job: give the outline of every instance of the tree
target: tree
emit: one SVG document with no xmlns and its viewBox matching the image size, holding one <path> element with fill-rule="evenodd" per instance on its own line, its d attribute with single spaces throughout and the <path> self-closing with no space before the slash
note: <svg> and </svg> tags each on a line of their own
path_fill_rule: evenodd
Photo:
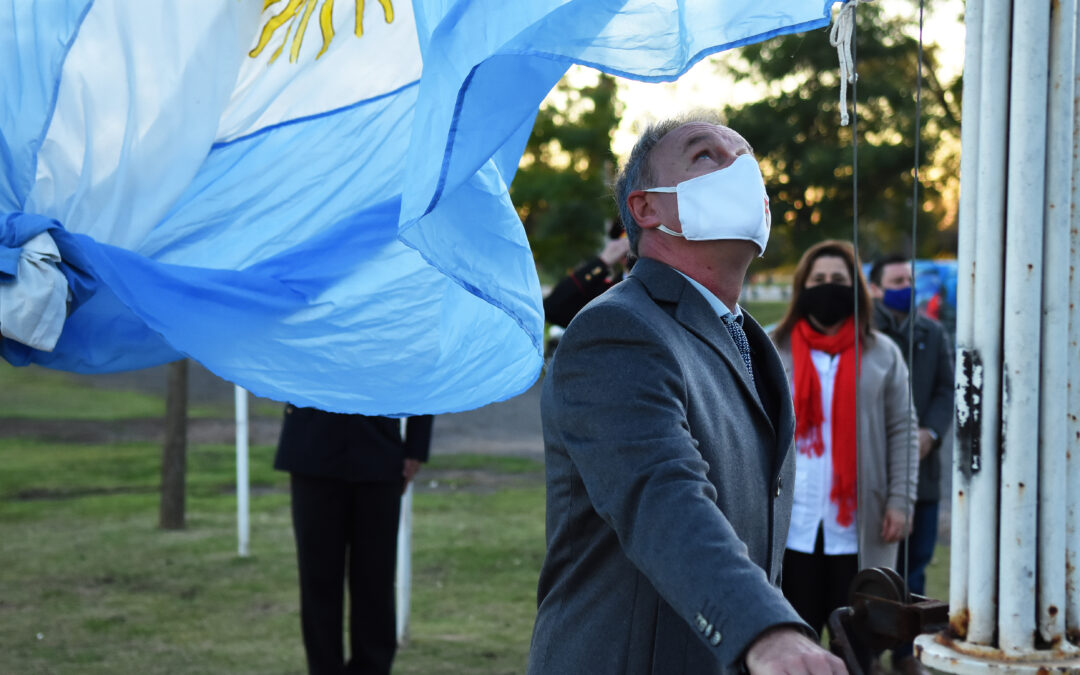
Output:
<svg viewBox="0 0 1080 675">
<path fill-rule="evenodd" d="M 611 148 L 612 134 L 619 121 L 620 105 L 616 98 L 616 82 L 612 76 L 598 74 L 595 84 L 574 88 L 565 76 L 557 85 L 539 112 L 510 192 L 526 230 L 541 274 L 549 278 L 561 276 L 569 268 L 595 253 L 602 244 L 604 234 L 615 215 L 615 207 L 609 187 L 616 164 Z"/>
<path fill-rule="evenodd" d="M 915 106 L 918 42 L 908 34 L 913 19 L 889 18 L 877 3 L 859 5 L 855 41 L 857 68 L 857 126 L 840 127 L 838 58 L 825 30 L 786 36 L 743 48 L 728 64 L 737 79 L 767 83 L 767 93 L 757 102 L 725 109 L 727 122 L 746 137 L 759 157 L 770 195 L 774 224 L 767 261 L 771 264 L 794 262 L 811 244 L 832 237 L 851 240 L 853 223 L 852 133 L 857 128 L 859 238 L 866 259 L 886 251 L 908 252 L 911 242 L 915 149 Z M 958 184 L 959 78 L 944 88 L 936 76 L 938 66 L 934 46 L 924 47 L 922 130 L 918 161 L 920 181 L 916 255 L 934 255 L 944 250 L 955 251 L 955 193 Z"/>
</svg>

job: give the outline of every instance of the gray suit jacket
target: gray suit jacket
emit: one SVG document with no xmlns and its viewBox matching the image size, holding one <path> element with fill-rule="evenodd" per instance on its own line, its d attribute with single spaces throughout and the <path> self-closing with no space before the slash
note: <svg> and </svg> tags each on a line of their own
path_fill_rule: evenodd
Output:
<svg viewBox="0 0 1080 675">
<path fill-rule="evenodd" d="M 539 579 L 538 606 L 529 661 L 529 673 L 719 673 L 736 671 L 749 644 L 771 625 L 792 624 L 809 632 L 777 588 L 790 514 L 793 473 L 793 410 L 784 371 L 770 340 L 748 314 L 743 325 L 751 346 L 757 386 L 751 380 L 727 329 L 702 295 L 674 270 L 656 261 L 641 258 L 628 278 L 594 301 L 573 320 L 561 340 L 543 386 L 542 403 L 547 479 L 547 554 Z"/>
</svg>

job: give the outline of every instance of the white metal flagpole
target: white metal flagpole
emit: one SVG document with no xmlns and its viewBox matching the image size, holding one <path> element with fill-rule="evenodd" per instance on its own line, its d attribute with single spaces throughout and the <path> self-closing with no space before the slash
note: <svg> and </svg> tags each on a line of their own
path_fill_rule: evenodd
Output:
<svg viewBox="0 0 1080 675">
<path fill-rule="evenodd" d="M 410 482 L 402 496 L 397 545 L 396 596 L 396 636 L 399 644 L 404 642 L 408 633 L 411 593 L 411 551 L 413 482 Z M 401 418 L 401 437 L 405 439 L 407 422 L 406 418 Z"/>
<path fill-rule="evenodd" d="M 981 53 L 983 0 L 970 0 L 965 7 L 966 38 L 963 89 L 961 176 L 958 235 L 956 354 L 956 409 L 954 453 L 952 471 L 951 533 L 949 602 L 951 623 L 958 634 L 967 633 L 968 601 L 969 544 L 970 492 L 972 449 L 976 412 L 973 408 L 971 360 L 975 334 L 974 307 L 976 246 L 978 153 L 981 79 Z"/>
<path fill-rule="evenodd" d="M 973 360 L 973 380 L 979 383 L 978 419 L 972 462 L 969 556 L 968 597 L 969 614 L 966 637 L 969 642 L 986 645 L 992 642 L 997 625 L 998 479 L 999 471 L 1001 376 L 1001 329 L 1002 323 L 1007 139 L 1008 135 L 1009 50 L 1011 26 L 1011 3 L 1007 0 L 986 0 L 982 20 L 981 87 L 979 133 L 978 201 L 977 222 Z"/>
<path fill-rule="evenodd" d="M 1038 626 L 1041 639 L 1048 644 L 1065 644 L 1066 584 L 1066 538 L 1060 535 L 1066 529 L 1069 498 L 1067 489 L 1068 405 L 1068 365 L 1069 297 L 1069 275 L 1071 188 L 1073 165 L 1073 112 L 1076 0 L 1061 0 L 1052 11 L 1050 42 L 1050 76 L 1048 118 L 1044 261 L 1042 288 L 1042 369 L 1041 375 L 1038 509 Z"/>
<path fill-rule="evenodd" d="M 1021 2 L 1014 3 L 1007 194 L 1003 360 L 1002 367 L 1002 447 L 1000 477 L 1000 537 L 998 635 L 999 645 L 1006 655 L 1025 653 L 1034 648 L 1038 518 L 1039 420 L 1042 294 L 1048 76 L 1049 3 Z"/>
<path fill-rule="evenodd" d="M 236 457 L 237 526 L 238 530 L 238 554 L 243 557 L 249 556 L 249 456 L 248 395 L 247 391 L 239 386 L 235 386 Z"/>
</svg>

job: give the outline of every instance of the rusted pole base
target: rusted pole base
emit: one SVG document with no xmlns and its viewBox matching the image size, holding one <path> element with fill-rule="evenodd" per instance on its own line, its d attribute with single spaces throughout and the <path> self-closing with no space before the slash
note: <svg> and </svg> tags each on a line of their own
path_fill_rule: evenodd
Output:
<svg viewBox="0 0 1080 675">
<path fill-rule="evenodd" d="M 1018 656 L 1005 655 L 1002 650 L 954 641 L 939 635 L 922 635 L 915 639 L 915 654 L 924 666 L 940 671 L 959 675 L 1022 674 L 1080 673 L 1080 652 L 1070 645 L 1067 651 L 1059 650 L 1040 650 Z"/>
</svg>

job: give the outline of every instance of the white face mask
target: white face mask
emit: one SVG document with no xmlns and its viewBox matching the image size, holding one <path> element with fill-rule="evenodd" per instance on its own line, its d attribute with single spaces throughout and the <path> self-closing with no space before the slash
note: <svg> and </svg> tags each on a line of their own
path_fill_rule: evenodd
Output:
<svg viewBox="0 0 1080 675">
<path fill-rule="evenodd" d="M 768 198 L 759 166 L 750 154 L 739 155 L 728 167 L 681 182 L 673 187 L 660 187 L 643 190 L 647 192 L 676 193 L 682 232 L 676 232 L 661 224 L 657 229 L 671 235 L 695 241 L 732 239 L 753 241 L 760 249 L 759 256 L 764 254 L 771 226 L 771 216 Z"/>
</svg>

